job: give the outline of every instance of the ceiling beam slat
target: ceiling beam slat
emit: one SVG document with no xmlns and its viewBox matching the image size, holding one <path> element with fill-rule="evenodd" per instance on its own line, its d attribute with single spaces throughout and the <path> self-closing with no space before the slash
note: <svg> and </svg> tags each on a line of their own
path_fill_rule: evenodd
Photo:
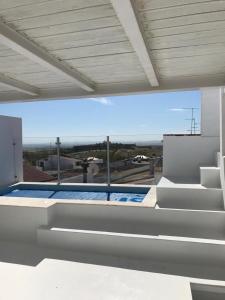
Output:
<svg viewBox="0 0 225 300">
<path fill-rule="evenodd" d="M 0 74 L 0 83 L 1 83 L 15 90 L 17 90 L 26 94 L 33 96 L 38 96 L 39 94 L 39 89 L 37 88 L 20 81 L 13 79 L 4 75 L 5 74 Z"/>
<path fill-rule="evenodd" d="M 84 90 L 90 92 L 94 92 L 94 84 L 90 80 L 86 78 L 75 69 L 73 69 L 59 61 L 59 60 L 50 54 L 44 49 L 34 43 L 24 36 L 17 32 L 13 29 L 4 23 L 0 21 L 0 42 L 10 48 L 31 60 L 36 63 L 41 65 L 47 69 L 65 76 L 67 78 L 71 81 L 71 80 L 78 86 Z"/>
<path fill-rule="evenodd" d="M 136 53 L 143 68 L 145 72 L 152 87 L 156 87 L 159 86 L 159 82 L 151 60 L 150 54 L 145 39 L 141 24 L 138 19 L 138 15 L 134 7 L 134 3 L 130 0 L 110 0 L 118 17 L 124 29 L 133 48 Z"/>
</svg>

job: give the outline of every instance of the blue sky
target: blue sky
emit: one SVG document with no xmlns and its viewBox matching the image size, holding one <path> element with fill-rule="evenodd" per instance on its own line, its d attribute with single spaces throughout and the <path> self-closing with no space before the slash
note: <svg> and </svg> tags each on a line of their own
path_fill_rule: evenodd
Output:
<svg viewBox="0 0 225 300">
<path fill-rule="evenodd" d="M 159 93 L 101 98 L 97 99 L 64 100 L 35 102 L 31 103 L 3 104 L 0 105 L 0 114 L 4 115 L 20 117 L 23 119 L 23 136 L 28 137 L 43 137 L 66 136 L 87 136 L 127 134 L 150 134 L 184 132 L 189 128 L 189 123 L 186 119 L 190 117 L 190 112 L 176 109 L 188 107 L 200 107 L 200 91 L 190 91 L 188 92 L 181 92 Z M 199 123 L 200 110 L 196 114 Z"/>
</svg>

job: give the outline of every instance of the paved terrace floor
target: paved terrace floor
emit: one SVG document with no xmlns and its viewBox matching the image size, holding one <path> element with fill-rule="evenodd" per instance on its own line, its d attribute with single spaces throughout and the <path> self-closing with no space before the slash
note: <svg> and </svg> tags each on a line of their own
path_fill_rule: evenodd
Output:
<svg viewBox="0 0 225 300">
<path fill-rule="evenodd" d="M 60 252 L 51 250 L 46 252 L 42 249 L 27 245 L 7 243 L 1 243 L 1 260 L 5 260 L 0 262 L 0 277 L 2 282 L 0 299 L 43 299 L 68 299 L 166 299 L 191 299 L 190 289 L 188 281 L 183 279 L 170 276 L 162 276 L 151 273 L 91 264 L 77 261 L 65 260 L 68 255 L 75 260 L 75 255 L 70 253 Z M 49 255 L 54 257 L 61 256 L 61 259 L 43 257 Z"/>
<path fill-rule="evenodd" d="M 177 300 L 185 300 L 192 299 L 191 292 L 190 282 L 219 285 L 225 285 L 225 282 L 217 281 L 215 279 L 225 279 L 224 272 L 216 270 L 203 270 L 198 267 L 170 266 L 165 263 L 152 262 L 132 260 L 106 256 L 72 252 L 54 249 L 40 248 L 35 245 L 10 242 L 0 242 L 0 272 L 1 286 L 0 299 L 9 299 L 25 300 L 30 299 L 37 300 L 64 299 L 68 300 L 77 299 L 105 299 L 125 299 Z M 205 279 L 198 279 L 200 273 L 205 275 Z M 185 276 L 179 276 L 167 275 L 172 273 Z"/>
</svg>

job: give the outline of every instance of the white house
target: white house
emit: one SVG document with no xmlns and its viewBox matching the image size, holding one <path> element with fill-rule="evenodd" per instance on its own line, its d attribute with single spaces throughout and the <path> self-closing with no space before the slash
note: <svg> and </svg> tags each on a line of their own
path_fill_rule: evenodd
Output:
<svg viewBox="0 0 225 300">
<path fill-rule="evenodd" d="M 148 162 L 149 162 L 149 160 L 150 158 L 144 155 L 136 155 L 133 159 L 132 161 L 135 163 Z"/>
<path fill-rule="evenodd" d="M 101 159 L 94 157 L 88 157 L 87 160 L 89 163 L 94 164 L 103 164 L 103 159 Z"/>
<path fill-rule="evenodd" d="M 103 102 L 107 96 L 197 89 L 202 92 L 201 111 L 201 135 L 177 135 L 172 132 L 164 136 L 163 177 L 157 186 L 146 187 L 110 185 L 110 181 L 105 184 L 74 185 L 55 183 L 46 184 L 30 183 L 20 183 L 14 187 L 9 185 L 22 180 L 22 157 L 21 120 L 0 116 L 0 185 L 8 187 L 0 192 L 0 255 L 1 299 L 33 300 L 90 299 L 151 299 L 182 300 L 225 299 L 225 162 L 225 91 L 224 50 L 225 0 L 85 0 L 58 0 L 44 1 L 22 0 L 0 1 L 0 103 L 6 103 L 60 99 L 75 99 L 101 97 Z M 150 189 L 141 203 L 110 201 L 111 193 L 118 193 L 119 188 L 126 194 L 135 191 Z M 109 200 L 68 199 L 72 190 L 87 197 L 98 192 Z M 51 198 L 58 192 L 68 193 L 66 199 Z M 38 199 L 33 196 L 38 193 L 48 195 Z M 12 195 L 19 192 L 24 196 L 18 198 Z"/>
<path fill-rule="evenodd" d="M 42 159 L 37 161 L 37 167 L 41 168 L 44 171 L 48 171 L 57 170 L 58 160 L 57 155 L 49 155 L 47 159 Z M 61 170 L 72 169 L 79 169 L 82 167 L 80 166 L 81 160 L 76 159 L 63 156 L 60 156 L 60 166 Z"/>
</svg>

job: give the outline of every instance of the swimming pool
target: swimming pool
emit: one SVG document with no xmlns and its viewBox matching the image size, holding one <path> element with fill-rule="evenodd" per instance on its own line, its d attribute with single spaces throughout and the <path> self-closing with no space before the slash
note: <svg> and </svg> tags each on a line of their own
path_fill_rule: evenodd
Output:
<svg viewBox="0 0 225 300">
<path fill-rule="evenodd" d="M 92 200 L 109 201 L 132 202 L 142 202 L 146 194 L 137 193 L 105 192 L 99 192 L 71 191 L 63 191 L 41 190 L 22 190 L 16 189 L 8 193 L 4 194 L 4 196 L 11 197 L 16 197 L 39 198 L 57 199 L 78 200 Z"/>
</svg>

